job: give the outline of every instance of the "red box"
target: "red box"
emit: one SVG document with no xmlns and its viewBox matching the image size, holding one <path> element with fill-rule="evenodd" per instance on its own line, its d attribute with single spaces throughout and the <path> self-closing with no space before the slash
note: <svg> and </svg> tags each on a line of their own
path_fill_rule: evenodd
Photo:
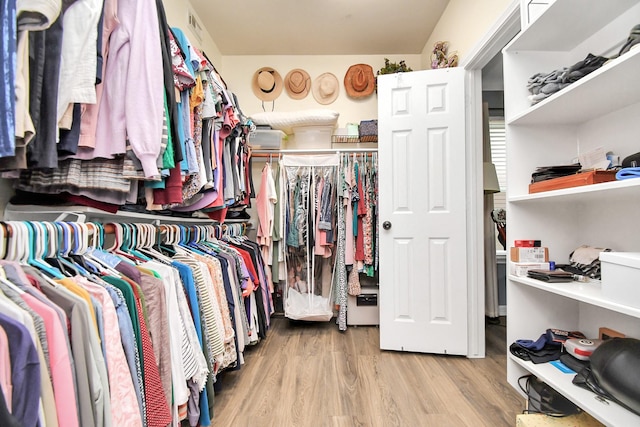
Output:
<svg viewBox="0 0 640 427">
<path fill-rule="evenodd" d="M 541 247 L 541 241 L 539 240 L 515 240 L 514 242 L 514 246 L 517 247 Z"/>
<path fill-rule="evenodd" d="M 616 170 L 597 170 L 595 171 L 584 172 L 562 177 L 542 181 L 530 184 L 529 187 L 529 193 L 535 193 L 554 190 L 607 182 L 616 180 Z"/>
</svg>

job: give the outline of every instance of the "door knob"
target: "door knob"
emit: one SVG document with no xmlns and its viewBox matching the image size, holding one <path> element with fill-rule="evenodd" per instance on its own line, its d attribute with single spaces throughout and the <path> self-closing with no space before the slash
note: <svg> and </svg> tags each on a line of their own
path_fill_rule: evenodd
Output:
<svg viewBox="0 0 640 427">
<path fill-rule="evenodd" d="M 382 225 L 385 230 L 389 230 L 390 229 L 392 225 L 390 221 L 384 221 Z"/>
</svg>

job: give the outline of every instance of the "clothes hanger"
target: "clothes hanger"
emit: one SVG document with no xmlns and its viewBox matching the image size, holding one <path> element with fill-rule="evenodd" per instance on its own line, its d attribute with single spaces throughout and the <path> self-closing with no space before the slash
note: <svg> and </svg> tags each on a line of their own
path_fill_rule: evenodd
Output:
<svg viewBox="0 0 640 427">
<path fill-rule="evenodd" d="M 139 243 L 138 240 L 140 238 L 139 233 L 140 229 L 137 226 L 137 224 L 124 224 L 125 228 L 129 229 L 129 250 L 126 252 L 139 260 L 145 262 L 151 260 L 147 256 L 139 252 L 137 249 Z"/>
<path fill-rule="evenodd" d="M 17 246 L 15 243 L 15 231 L 12 226 L 11 221 L 4 222 L 4 227 L 6 231 L 6 247 L 4 259 L 11 260 L 17 260 Z"/>
<path fill-rule="evenodd" d="M 7 234 L 6 227 L 4 223 L 5 222 L 0 221 L 0 259 L 4 259 L 6 255 L 7 244 L 6 240 L 7 238 Z"/>
<path fill-rule="evenodd" d="M 129 252 L 130 247 L 131 235 L 130 229 L 129 229 L 127 224 L 116 223 L 112 223 L 115 227 L 116 241 L 113 249 L 108 251 L 117 256 L 121 259 L 130 263 L 136 264 L 140 259 Z"/>
<path fill-rule="evenodd" d="M 52 229 L 43 224 L 44 227 L 48 229 L 48 234 L 51 240 L 61 241 L 55 243 L 54 250 L 46 252 L 46 260 L 49 264 L 54 266 L 63 273 L 66 277 L 73 277 L 81 274 L 81 272 L 72 262 L 67 259 L 72 248 L 74 238 L 78 238 L 77 233 L 74 233 L 71 223 L 65 222 L 57 222 L 50 225 L 54 228 Z"/>
<path fill-rule="evenodd" d="M 0 276 L 0 282 L 2 283 L 17 293 L 21 295 L 25 293 L 25 291 L 21 289 L 16 285 L 8 280 L 4 271 L 4 269 L 2 269 L 2 273 Z"/>
<path fill-rule="evenodd" d="M 46 234 L 40 229 L 36 223 L 26 221 L 22 223 L 26 230 L 27 241 L 31 243 L 31 248 L 28 252 L 27 257 L 27 264 L 37 268 L 47 274 L 56 279 L 61 279 L 65 277 L 61 270 L 47 263 L 42 257 L 44 253 L 44 248 L 47 244 L 46 240 L 47 238 Z"/>
<path fill-rule="evenodd" d="M 157 240 L 157 234 L 159 230 L 155 225 L 151 224 L 138 224 L 146 229 L 146 238 L 139 249 L 139 251 L 150 256 L 154 260 L 170 264 L 173 260 L 155 249 L 153 247 Z"/>
<path fill-rule="evenodd" d="M 175 230 L 173 226 L 168 224 L 159 225 L 159 229 L 157 233 L 157 239 L 155 242 L 156 251 L 161 254 L 170 256 L 174 256 L 176 253 L 175 249 L 173 248 L 174 244 L 174 238 Z"/>
</svg>

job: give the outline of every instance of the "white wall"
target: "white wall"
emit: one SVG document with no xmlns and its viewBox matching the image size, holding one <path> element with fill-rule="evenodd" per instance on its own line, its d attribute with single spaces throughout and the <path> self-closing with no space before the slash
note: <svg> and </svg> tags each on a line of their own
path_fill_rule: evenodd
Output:
<svg viewBox="0 0 640 427">
<path fill-rule="evenodd" d="M 423 49 L 421 67 L 426 70 L 430 68 L 430 59 L 434 44 L 438 41 L 449 41 L 449 53 L 457 52 L 460 63 L 467 53 L 471 51 L 496 20 L 514 0 L 486 0 L 480 1 L 458 0 L 450 0 L 448 5 Z"/>
<path fill-rule="evenodd" d="M 207 31 L 203 27 L 202 32 L 202 38 L 200 41 L 188 26 L 188 11 L 193 9 L 188 0 L 163 0 L 168 23 L 170 27 L 178 27 L 185 33 L 191 43 L 206 53 L 207 57 L 211 60 L 220 73 L 224 72 L 221 70 L 222 56 L 217 46 Z M 202 20 L 193 12 L 201 24 Z"/>
<path fill-rule="evenodd" d="M 408 66 L 415 70 L 420 69 L 420 55 L 323 55 L 289 56 L 224 56 L 222 64 L 224 78 L 231 91 L 235 93 L 240 103 L 240 107 L 245 115 L 249 115 L 262 111 L 262 101 L 255 96 L 252 90 L 251 85 L 254 73 L 261 67 L 272 67 L 284 78 L 289 71 L 295 68 L 304 69 L 310 76 L 312 80 L 326 72 L 334 73 L 340 84 L 340 93 L 336 101 L 328 105 L 322 105 L 316 102 L 311 92 L 302 100 L 291 99 L 283 88 L 282 94 L 275 100 L 275 106 L 270 102 L 264 102 L 265 110 L 270 112 L 273 106 L 275 111 L 286 112 L 323 108 L 339 111 L 338 127 L 343 127 L 348 123 L 358 123 L 362 120 L 377 118 L 377 97 L 375 93 L 368 97 L 361 99 L 355 99 L 348 97 L 345 91 L 343 82 L 345 74 L 350 66 L 359 63 L 371 64 L 375 75 L 378 70 L 384 66 L 384 57 L 388 58 L 392 62 L 398 62 L 403 59 Z"/>
</svg>

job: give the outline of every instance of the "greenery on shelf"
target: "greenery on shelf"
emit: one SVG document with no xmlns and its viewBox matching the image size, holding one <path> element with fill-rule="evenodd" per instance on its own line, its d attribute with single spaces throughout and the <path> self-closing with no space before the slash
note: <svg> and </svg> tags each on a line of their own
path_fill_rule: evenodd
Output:
<svg viewBox="0 0 640 427">
<path fill-rule="evenodd" d="M 401 72 L 409 72 L 414 70 L 407 66 L 404 60 L 402 60 L 398 63 L 390 62 L 388 58 L 384 58 L 385 62 L 385 66 L 377 72 L 378 75 L 387 74 L 391 74 Z"/>
</svg>

